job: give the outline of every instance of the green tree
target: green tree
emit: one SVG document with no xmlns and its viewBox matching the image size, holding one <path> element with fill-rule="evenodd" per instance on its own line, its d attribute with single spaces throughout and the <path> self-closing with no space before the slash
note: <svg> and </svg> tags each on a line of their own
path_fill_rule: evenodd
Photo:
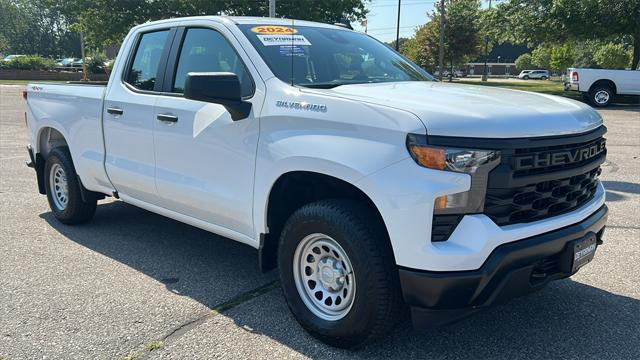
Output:
<svg viewBox="0 0 640 360">
<path fill-rule="evenodd" d="M 63 13 L 61 7 L 52 0 L 0 0 L 0 38 L 4 38 L 6 43 L 4 51 L 21 54 L 38 54 L 48 56 L 79 55 L 79 42 L 77 34 L 70 32 L 68 26 L 68 20 Z"/>
<path fill-rule="evenodd" d="M 621 44 L 607 43 L 599 48 L 594 55 L 594 60 L 600 67 L 610 69 L 623 69 L 630 65 L 631 57 L 631 53 L 627 50 Z"/>
<path fill-rule="evenodd" d="M 400 48 L 402 48 L 405 42 L 406 42 L 410 39 L 405 37 L 401 37 L 398 39 L 399 47 Z M 393 41 L 386 43 L 390 48 L 395 49 L 396 47 L 396 40 L 394 39 Z"/>
<path fill-rule="evenodd" d="M 633 68 L 637 68 L 640 61 L 640 1 L 634 0 L 509 0 L 497 5 L 493 15 L 487 19 L 488 27 L 492 28 L 492 34 L 502 41 L 510 41 L 516 43 L 524 43 L 533 46 L 546 42 L 563 43 L 567 41 L 582 41 L 596 38 L 601 39 L 622 41 L 633 48 L 633 57 L 632 64 Z"/>
<path fill-rule="evenodd" d="M 132 26 L 150 21 L 174 17 L 205 15 L 262 16 L 268 15 L 268 1 L 242 0 L 194 0 L 188 1 L 178 0 L 48 0 L 59 2 L 68 18 L 74 20 L 76 30 L 85 32 L 87 42 L 95 48 L 120 42 Z M 310 20 L 328 23 L 333 23 L 345 19 L 352 21 L 363 19 L 367 12 L 364 4 L 371 0 L 278 0 L 276 10 L 277 16 L 305 20 Z"/>
<path fill-rule="evenodd" d="M 542 44 L 532 51 L 532 64 L 536 67 L 542 69 L 550 69 L 551 56 L 552 46 L 548 44 Z"/>
<path fill-rule="evenodd" d="M 573 66 L 577 68 L 595 68 L 599 67 L 595 60 L 595 52 L 605 43 L 599 40 L 586 40 L 576 42 L 574 51 L 575 55 Z"/>
<path fill-rule="evenodd" d="M 533 63 L 532 56 L 530 53 L 526 53 L 521 55 L 515 60 L 516 68 L 520 70 L 530 69 L 533 67 Z"/>
<path fill-rule="evenodd" d="M 550 69 L 560 73 L 565 73 L 566 69 L 572 66 L 574 62 L 575 58 L 575 53 L 573 45 L 570 43 L 566 43 L 561 45 L 556 45 L 551 48 L 550 58 L 549 65 Z"/>
<path fill-rule="evenodd" d="M 416 64 L 425 69 L 432 72 L 437 69 L 439 60 L 438 54 L 439 44 L 439 22 L 431 21 L 426 24 L 419 27 L 416 32 L 415 35 L 404 43 L 401 48 L 401 52 Z"/>
<path fill-rule="evenodd" d="M 469 60 L 478 56 L 481 52 L 483 43 L 482 42 L 480 23 L 480 0 L 449 0 L 445 7 L 445 63 L 451 67 L 455 65 L 460 65 Z M 433 19 L 417 29 L 416 34 L 401 47 L 402 52 L 418 65 L 430 71 L 437 69 L 439 58 L 440 14 L 440 9 L 436 8 L 429 17 Z"/>
</svg>

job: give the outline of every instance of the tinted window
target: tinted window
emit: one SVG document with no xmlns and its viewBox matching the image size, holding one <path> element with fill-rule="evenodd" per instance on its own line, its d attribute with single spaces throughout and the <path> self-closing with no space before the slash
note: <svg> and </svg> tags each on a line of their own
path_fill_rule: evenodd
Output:
<svg viewBox="0 0 640 360">
<path fill-rule="evenodd" d="M 253 84 L 242 61 L 227 40 L 219 32 L 209 29 L 193 28 L 187 30 L 180 53 L 178 61 L 173 89 L 174 92 L 183 92 L 186 77 L 189 72 L 228 72 L 235 73 L 241 81 L 242 97 L 251 96 L 253 93 Z"/>
<path fill-rule="evenodd" d="M 155 85 L 156 78 L 160 61 L 166 42 L 169 30 L 161 31 L 143 34 L 140 40 L 132 63 L 127 75 L 126 81 L 133 86 L 142 90 L 153 90 Z"/>
<path fill-rule="evenodd" d="M 302 26 L 298 27 L 263 25 L 241 24 L 240 28 L 276 76 L 285 82 L 308 87 L 323 87 L 327 88 L 347 84 L 401 81 L 429 81 L 433 79 L 429 74 L 385 45 L 364 34 L 340 29 Z"/>
</svg>

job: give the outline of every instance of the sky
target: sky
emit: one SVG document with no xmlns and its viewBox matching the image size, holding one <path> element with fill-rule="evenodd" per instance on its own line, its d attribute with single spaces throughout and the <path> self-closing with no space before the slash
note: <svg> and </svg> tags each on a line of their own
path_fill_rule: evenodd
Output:
<svg viewBox="0 0 640 360">
<path fill-rule="evenodd" d="M 368 34 L 384 42 L 389 42 L 395 40 L 396 36 L 397 12 L 398 0 L 373 0 L 366 5 L 369 10 L 368 19 Z M 411 37 L 415 32 L 415 28 L 420 25 L 425 24 L 428 20 L 428 15 L 432 12 L 434 5 L 438 2 L 435 0 L 401 0 L 400 31 L 400 37 Z M 364 28 L 358 23 L 353 23 L 354 29 L 364 32 Z"/>
</svg>

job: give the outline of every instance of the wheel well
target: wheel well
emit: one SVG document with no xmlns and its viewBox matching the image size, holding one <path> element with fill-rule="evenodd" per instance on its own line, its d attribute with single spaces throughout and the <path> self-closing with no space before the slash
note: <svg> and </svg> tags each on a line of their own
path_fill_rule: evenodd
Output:
<svg viewBox="0 0 640 360">
<path fill-rule="evenodd" d="M 613 91 L 613 95 L 617 93 L 617 89 L 615 84 L 613 81 L 606 79 L 601 79 L 593 83 L 589 90 L 589 92 L 597 88 L 604 87 L 611 89 Z"/>
<path fill-rule="evenodd" d="M 51 150 L 57 147 L 69 147 L 64 137 L 60 132 L 55 129 L 50 127 L 45 128 L 41 129 L 38 141 L 38 152 L 45 160 L 47 157 Z"/>
<path fill-rule="evenodd" d="M 384 222 L 377 208 L 370 198 L 361 190 L 355 186 L 343 180 L 330 176 L 318 173 L 302 171 L 284 173 L 273 186 L 268 199 L 267 218 L 268 234 L 263 234 L 261 238 L 260 255 L 259 254 L 260 267 L 262 271 L 267 271 L 276 267 L 277 261 L 277 249 L 281 232 L 287 220 L 296 210 L 305 205 L 319 200 L 340 198 L 354 200 L 372 209 L 384 227 Z"/>
</svg>

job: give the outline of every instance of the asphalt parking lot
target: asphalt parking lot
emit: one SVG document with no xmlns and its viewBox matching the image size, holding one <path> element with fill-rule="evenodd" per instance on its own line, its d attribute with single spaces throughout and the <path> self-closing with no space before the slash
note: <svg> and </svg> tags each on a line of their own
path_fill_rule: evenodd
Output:
<svg viewBox="0 0 640 360">
<path fill-rule="evenodd" d="M 56 222 L 44 197 L 37 193 L 34 171 L 24 165 L 27 155 L 23 147 L 27 142 L 23 113 L 22 86 L 0 86 L 0 359 L 112 359 L 309 358 L 532 359 L 547 358 L 640 359 L 640 107 L 622 106 L 600 111 L 609 130 L 607 137 L 609 153 L 602 175 L 611 212 L 603 246 L 599 247 L 594 261 L 570 279 L 558 281 L 537 293 L 488 310 L 438 330 L 414 331 L 408 322 L 387 337 L 357 352 L 331 349 L 306 334 L 289 313 L 273 273 L 260 274 L 254 249 L 117 201 L 107 200 L 100 203 L 95 219 L 88 224 L 70 227 Z"/>
</svg>

